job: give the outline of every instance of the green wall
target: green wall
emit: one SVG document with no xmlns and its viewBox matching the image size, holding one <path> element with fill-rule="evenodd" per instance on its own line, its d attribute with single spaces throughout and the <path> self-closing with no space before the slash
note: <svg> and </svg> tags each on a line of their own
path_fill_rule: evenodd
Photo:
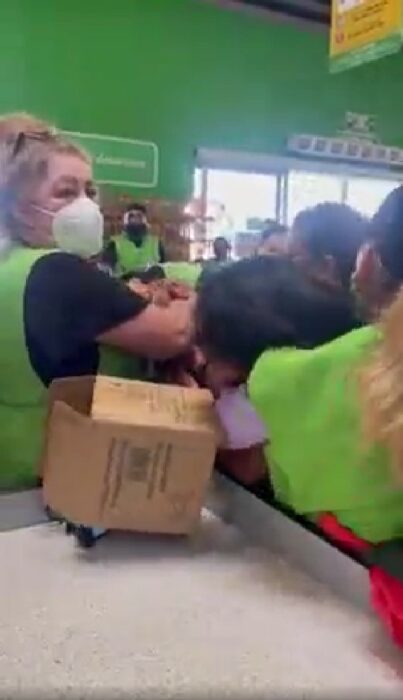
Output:
<svg viewBox="0 0 403 700">
<path fill-rule="evenodd" d="M 0 0 L 0 112 L 18 109 L 26 109 L 53 120 L 66 129 L 119 135 L 154 141 L 159 145 L 161 158 L 160 181 L 155 194 L 171 197 L 183 197 L 189 193 L 195 146 L 281 152 L 288 134 L 293 131 L 331 134 L 339 127 L 346 109 L 375 113 L 379 120 L 379 131 L 384 141 L 403 146 L 402 100 L 400 93 L 403 58 L 399 56 L 337 76 L 328 75 L 327 36 L 284 25 L 277 25 L 240 13 L 223 10 L 196 0 Z"/>
</svg>

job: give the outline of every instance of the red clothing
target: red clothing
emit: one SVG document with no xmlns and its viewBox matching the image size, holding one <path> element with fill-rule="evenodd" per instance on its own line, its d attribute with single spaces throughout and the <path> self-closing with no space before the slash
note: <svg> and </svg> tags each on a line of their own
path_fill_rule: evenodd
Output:
<svg viewBox="0 0 403 700">
<path fill-rule="evenodd" d="M 369 572 L 370 580 L 370 589 L 371 603 L 375 611 L 386 627 L 395 643 L 403 648 L 403 583 L 377 567 L 372 567 Z M 325 514 L 320 518 L 319 525 L 326 535 L 336 543 L 356 552 L 362 552 L 369 548 L 370 544 L 354 535 L 351 531 L 343 527 L 332 514 Z"/>
</svg>

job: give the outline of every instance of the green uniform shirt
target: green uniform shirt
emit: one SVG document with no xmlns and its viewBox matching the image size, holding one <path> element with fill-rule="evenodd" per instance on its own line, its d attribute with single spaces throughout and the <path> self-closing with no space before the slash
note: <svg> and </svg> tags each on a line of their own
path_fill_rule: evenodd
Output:
<svg viewBox="0 0 403 700">
<path fill-rule="evenodd" d="M 39 250 L 19 247 L 12 250 L 10 254 L 0 259 L 0 458 L 0 491 L 32 487 L 36 482 L 43 439 L 43 430 L 46 412 L 46 389 L 32 368 L 25 340 L 24 311 L 24 296 L 26 283 L 32 267 L 39 258 L 45 255 L 58 255 L 57 251 Z M 138 360 L 117 350 L 105 348 L 100 351 L 99 372 L 113 376 L 121 376 L 131 378 L 140 378 L 140 369 Z"/>
<path fill-rule="evenodd" d="M 201 264 L 199 264 L 178 261 L 180 262 L 169 262 L 162 265 L 167 278 L 173 281 L 189 285 L 190 287 L 195 288 L 202 270 Z"/>
<path fill-rule="evenodd" d="M 375 542 L 403 536 L 403 490 L 394 482 L 388 456 L 381 446 L 366 447 L 362 438 L 356 378 L 357 369 L 367 357 L 376 340 L 377 330 L 373 327 L 367 327 L 353 332 L 317 349 L 308 351 L 291 349 L 265 352 L 259 359 L 254 368 L 249 381 L 250 400 L 265 423 L 272 442 L 266 452 L 276 498 L 297 512 L 314 520 L 323 512 L 333 512 L 341 523 L 368 541 Z"/>
<path fill-rule="evenodd" d="M 147 267 L 147 266 L 159 263 L 159 242 L 157 237 L 151 234 L 147 234 L 144 238 L 140 246 L 136 246 L 123 231 L 120 235 L 116 236 L 113 240 L 115 247 L 117 259 L 117 274 L 123 275 L 133 270 Z"/>
</svg>

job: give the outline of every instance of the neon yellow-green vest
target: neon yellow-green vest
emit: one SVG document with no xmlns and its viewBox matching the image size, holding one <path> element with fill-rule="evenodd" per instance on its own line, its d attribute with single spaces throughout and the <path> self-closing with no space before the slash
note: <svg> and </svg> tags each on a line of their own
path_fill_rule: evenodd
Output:
<svg viewBox="0 0 403 700">
<path fill-rule="evenodd" d="M 356 382 L 356 372 L 376 342 L 378 331 L 373 327 L 367 327 L 348 334 L 326 345 L 311 351 L 295 350 L 268 351 L 259 358 L 249 379 L 249 398 L 266 425 L 271 444 L 267 448 L 267 458 L 271 480 L 278 500 L 314 521 L 323 512 L 332 512 L 343 525 L 368 541 L 377 542 L 403 536 L 403 489 L 394 482 L 388 456 L 381 446 L 364 447 L 360 421 L 360 408 Z"/>
<path fill-rule="evenodd" d="M 0 454 L 0 490 L 18 489 L 31 487 L 36 483 L 38 460 L 41 452 L 46 401 L 46 389 L 36 375 L 31 366 L 24 336 L 24 295 L 26 282 L 33 264 L 42 256 L 48 254 L 58 255 L 57 251 L 34 250 L 20 247 L 15 249 L 6 257 L 0 260 Z M 100 372 L 114 376 L 139 377 L 139 365 L 136 359 L 114 351 L 102 350 L 100 354 Z"/>
<path fill-rule="evenodd" d="M 167 278 L 174 281 L 186 284 L 193 288 L 195 288 L 202 269 L 201 265 L 199 264 L 187 262 L 169 262 L 162 265 Z"/>
<path fill-rule="evenodd" d="M 151 264 L 158 264 L 159 260 L 159 242 L 157 237 L 151 234 L 147 234 L 144 238 L 140 246 L 136 246 L 128 237 L 124 231 L 113 239 L 117 256 L 117 267 L 116 271 L 118 275 L 123 275 L 136 269 L 143 268 Z"/>
</svg>

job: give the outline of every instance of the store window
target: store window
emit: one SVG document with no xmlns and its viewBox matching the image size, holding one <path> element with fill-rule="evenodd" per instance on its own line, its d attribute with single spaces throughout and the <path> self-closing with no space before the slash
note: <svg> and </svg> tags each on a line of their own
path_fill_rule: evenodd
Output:
<svg viewBox="0 0 403 700">
<path fill-rule="evenodd" d="M 311 170 L 312 165 L 297 164 L 285 159 L 280 168 L 277 161 L 273 160 L 272 173 L 268 162 L 268 172 L 263 174 L 225 168 L 208 167 L 204 169 L 196 168 L 194 175 L 194 197 L 199 200 L 204 194 L 207 219 L 203 229 L 203 234 L 208 248 L 216 235 L 224 235 L 232 238 L 237 234 L 258 234 L 266 218 L 277 219 L 291 226 L 298 212 L 325 202 L 345 202 L 366 216 L 371 217 L 388 194 L 402 183 L 397 180 L 379 177 L 377 171 L 366 176 L 352 176 L 346 167 L 346 173 L 319 172 L 322 164 L 317 164 L 318 171 Z M 276 167 L 279 174 L 274 173 Z"/>
<path fill-rule="evenodd" d="M 209 227 L 212 236 L 221 234 L 226 235 L 239 231 L 249 230 L 259 226 L 258 222 L 268 218 L 276 218 L 277 179 L 276 175 L 246 173 L 224 170 L 208 170 L 207 191 L 208 210 L 210 209 L 213 216 L 217 209 L 221 209 L 220 216 L 216 217 L 218 225 Z"/>
<path fill-rule="evenodd" d="M 307 208 L 312 207 L 322 202 L 341 202 L 343 195 L 343 178 L 338 176 L 302 171 L 290 171 L 288 178 L 288 189 L 286 219 L 288 225 L 292 225 L 297 214 L 301 211 Z"/>
<path fill-rule="evenodd" d="M 351 206 L 359 211 L 364 215 L 370 217 L 375 213 L 386 196 L 401 183 L 397 181 L 372 179 L 368 178 L 352 178 L 347 180 L 347 203 Z"/>
<path fill-rule="evenodd" d="M 203 173 L 202 169 L 198 168 L 196 168 L 194 172 L 193 181 L 193 196 L 195 199 L 199 199 L 202 195 L 202 173 Z"/>
</svg>

